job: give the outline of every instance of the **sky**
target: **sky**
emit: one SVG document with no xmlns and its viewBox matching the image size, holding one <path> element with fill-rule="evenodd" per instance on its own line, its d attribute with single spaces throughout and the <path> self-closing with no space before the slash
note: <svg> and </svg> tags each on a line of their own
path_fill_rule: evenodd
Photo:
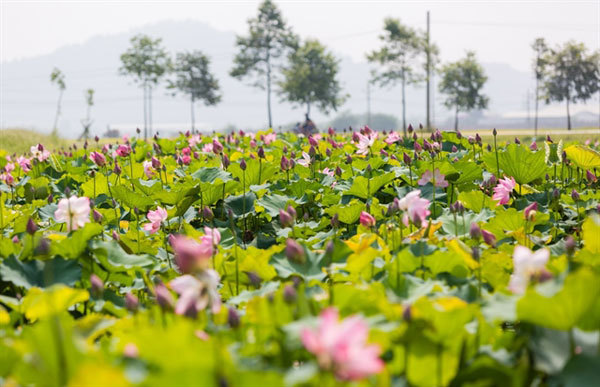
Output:
<svg viewBox="0 0 600 387">
<path fill-rule="evenodd" d="M 365 53 L 379 46 L 378 37 L 385 17 L 394 17 L 415 28 L 426 29 L 426 11 L 431 11 L 431 37 L 440 47 L 442 61 L 452 61 L 464 56 L 466 50 L 473 50 L 482 62 L 505 62 L 522 71 L 530 71 L 532 58 L 531 43 L 537 37 L 544 37 L 552 46 L 572 39 L 585 43 L 589 49 L 600 50 L 600 1 L 377 1 L 333 1 L 282 1 L 276 1 L 285 18 L 297 33 L 304 37 L 315 37 L 340 54 L 351 56 L 356 61 L 365 61 Z M 54 1 L 0 0 L 1 25 L 0 63 L 47 54 L 63 46 L 81 43 L 94 36 L 125 32 L 137 27 L 165 20 L 197 20 L 205 22 L 218 29 L 244 34 L 247 28 L 246 20 L 256 14 L 258 1 Z"/>
</svg>

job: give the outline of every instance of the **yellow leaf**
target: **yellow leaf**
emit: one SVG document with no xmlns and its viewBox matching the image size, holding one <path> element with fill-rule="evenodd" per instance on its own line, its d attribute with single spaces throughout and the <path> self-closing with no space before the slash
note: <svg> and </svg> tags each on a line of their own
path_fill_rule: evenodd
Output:
<svg viewBox="0 0 600 387">
<path fill-rule="evenodd" d="M 583 224 L 582 228 L 583 232 L 583 237 L 584 247 L 591 252 L 596 254 L 600 254 L 600 217 L 596 214 L 591 214 L 586 220 Z"/>
<path fill-rule="evenodd" d="M 89 299 L 89 294 L 87 290 L 79 289 L 74 289 L 62 284 L 57 284 L 45 289 L 41 289 L 36 287 L 30 289 L 27 295 L 23 298 L 22 307 L 27 319 L 34 320 L 65 311 L 70 307 L 78 303 Z"/>
<path fill-rule="evenodd" d="M 63 240 L 67 238 L 67 235 L 63 234 L 53 233 L 47 235 L 47 238 L 52 241 L 58 241 Z"/>
<path fill-rule="evenodd" d="M 5 308 L 0 305 L 0 325 L 6 325 L 10 323 L 10 316 L 6 310 Z"/>
<path fill-rule="evenodd" d="M 565 149 L 569 160 L 573 161 L 576 165 L 583 169 L 589 170 L 600 167 L 600 153 L 588 147 L 581 145 L 571 145 Z"/>
<path fill-rule="evenodd" d="M 473 270 L 479 267 L 479 263 L 473 259 L 470 253 L 470 249 L 462 242 L 457 239 L 452 239 L 446 245 L 449 251 L 457 252 L 463 259 L 469 268 Z"/>
<path fill-rule="evenodd" d="M 101 362 L 93 361 L 88 361 L 77 368 L 79 369 L 77 371 L 68 384 L 69 387 L 88 386 L 110 386 L 115 387 L 126 386 L 130 386 L 131 384 L 126 378 L 121 370 L 115 366 Z"/>
</svg>

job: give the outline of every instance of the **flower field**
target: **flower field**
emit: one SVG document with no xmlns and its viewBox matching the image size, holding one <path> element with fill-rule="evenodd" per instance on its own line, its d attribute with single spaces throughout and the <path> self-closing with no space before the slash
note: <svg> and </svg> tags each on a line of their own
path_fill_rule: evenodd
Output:
<svg viewBox="0 0 600 387">
<path fill-rule="evenodd" d="M 39 143 L 24 154 L 1 154 L 0 166 L 0 385 L 71 386 L 145 385 L 152 386 L 447 386 L 590 386 L 598 384 L 600 364 L 600 155 L 597 141 L 564 142 L 547 138 L 526 144 L 519 141 L 483 143 L 479 136 L 464 137 L 458 132 L 376 132 L 365 127 L 355 132 L 329 132 L 310 136 L 266 132 L 219 135 L 181 134 L 178 138 L 123 139 L 107 145 L 95 141 L 54 151 Z"/>
</svg>

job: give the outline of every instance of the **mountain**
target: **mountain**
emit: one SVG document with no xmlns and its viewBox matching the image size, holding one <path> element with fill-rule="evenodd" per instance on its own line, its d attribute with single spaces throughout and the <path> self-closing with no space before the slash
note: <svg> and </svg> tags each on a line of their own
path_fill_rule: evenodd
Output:
<svg viewBox="0 0 600 387">
<path fill-rule="evenodd" d="M 235 52 L 235 33 L 227 31 L 220 31 L 199 21 L 164 21 L 124 33 L 94 37 L 82 44 L 66 46 L 50 54 L 1 64 L 0 124 L 4 127 L 18 127 L 33 128 L 46 132 L 50 131 L 56 109 L 58 92 L 48 79 L 53 67 L 61 68 L 66 77 L 66 90 L 63 97 L 62 113 L 59 125 L 61 134 L 66 137 L 76 137 L 81 131 L 80 121 L 85 115 L 84 89 L 94 88 L 96 100 L 92 112 L 94 122 L 92 132 L 102 134 L 108 126 L 130 133 L 143 125 L 142 91 L 129 78 L 119 75 L 120 55 L 129 47 L 129 39 L 137 33 L 143 33 L 163 39 L 164 46 L 172 53 L 185 50 L 202 50 L 212 58 L 211 68 L 221 83 L 223 101 L 215 107 L 206 107 L 196 104 L 196 119 L 205 130 L 221 129 L 232 125 L 244 129 L 263 128 L 266 123 L 266 93 L 246 85 L 228 75 Z M 525 110 L 526 93 L 532 86 L 531 76 L 501 63 L 483 63 L 489 79 L 485 89 L 492 102 L 485 116 L 498 117 L 505 113 Z M 340 79 L 348 98 L 339 111 L 365 112 L 367 108 L 367 82 L 372 67 L 367 62 L 356 62 L 348 57 L 338 55 L 340 59 Z M 158 88 L 153 95 L 153 114 L 154 128 L 163 131 L 185 130 L 189 128 L 190 102 L 182 97 L 173 97 L 163 88 Z M 371 111 L 390 114 L 401 117 L 400 87 L 385 89 L 371 87 Z M 407 89 L 407 121 L 415 124 L 424 121 L 425 85 Z M 274 94 L 273 116 L 276 127 L 303 120 L 303 111 L 282 102 Z M 437 125 L 451 126 L 451 116 L 442 106 L 443 97 L 434 91 L 435 106 L 433 112 Z M 314 113 L 314 121 L 322 123 L 330 121 L 337 113 L 326 115 Z M 477 120 L 471 120 L 472 125 L 477 125 Z"/>
</svg>

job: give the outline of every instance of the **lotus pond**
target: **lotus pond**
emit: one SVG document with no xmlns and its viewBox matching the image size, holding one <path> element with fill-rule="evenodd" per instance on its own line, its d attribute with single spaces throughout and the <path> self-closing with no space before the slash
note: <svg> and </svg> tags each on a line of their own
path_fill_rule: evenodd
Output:
<svg viewBox="0 0 600 387">
<path fill-rule="evenodd" d="M 112 144 L 90 143 L 54 150 L 36 144 L 25 154 L 0 154 L 0 385 L 13 386 L 335 386 L 590 386 L 598 383 L 600 364 L 600 199 L 598 142 L 563 143 L 548 138 L 525 144 L 519 141 L 482 143 L 480 136 L 466 138 L 455 132 L 375 132 L 366 127 L 354 133 L 333 131 L 308 137 L 270 131 L 221 135 L 182 134 L 176 138 L 125 138 Z"/>
</svg>

